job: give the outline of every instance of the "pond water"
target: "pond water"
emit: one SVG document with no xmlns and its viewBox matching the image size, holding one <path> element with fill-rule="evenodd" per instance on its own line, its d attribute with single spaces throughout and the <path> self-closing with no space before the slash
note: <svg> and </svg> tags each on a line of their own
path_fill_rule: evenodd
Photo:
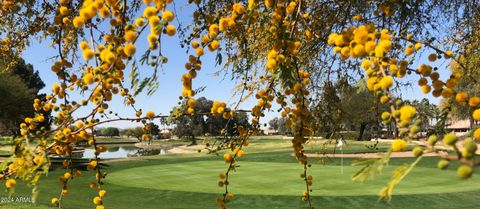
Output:
<svg viewBox="0 0 480 209">
<path fill-rule="evenodd" d="M 121 158 L 132 157 L 144 156 L 159 155 L 163 155 L 168 153 L 167 148 L 141 148 L 131 145 L 109 145 L 107 151 L 100 154 L 99 157 L 103 159 Z M 75 153 L 79 158 L 88 158 L 86 159 L 94 158 L 94 149 L 90 148 L 86 148 L 83 152 L 79 152 Z"/>
</svg>

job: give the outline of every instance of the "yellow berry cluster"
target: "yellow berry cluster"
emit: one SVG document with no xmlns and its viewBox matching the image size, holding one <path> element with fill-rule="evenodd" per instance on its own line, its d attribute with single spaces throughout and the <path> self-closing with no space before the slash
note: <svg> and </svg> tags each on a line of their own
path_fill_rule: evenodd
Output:
<svg viewBox="0 0 480 209">
<path fill-rule="evenodd" d="M 202 64 L 200 59 L 199 58 L 192 55 L 190 55 L 189 58 L 189 62 L 185 64 L 185 69 L 189 71 L 188 72 L 182 75 L 181 82 L 182 80 L 183 85 L 182 92 L 182 96 L 186 98 L 194 96 L 194 92 L 192 89 L 192 81 L 197 75 L 197 71 L 201 69 Z"/>
<path fill-rule="evenodd" d="M 211 109 L 210 113 L 215 116 L 221 116 L 225 119 L 229 119 L 232 115 L 233 117 L 234 112 L 226 108 L 226 103 L 217 101 L 214 101 Z"/>
<path fill-rule="evenodd" d="M 393 46 L 391 40 L 391 36 L 388 30 L 385 29 L 377 32 L 377 28 L 372 24 L 368 25 L 362 25 L 356 28 L 353 26 L 342 32 L 341 34 L 333 33 L 328 37 L 327 43 L 332 46 L 334 46 L 334 52 L 340 54 L 341 59 L 344 60 L 348 59 L 349 57 L 358 58 L 363 58 L 369 56 L 380 58 L 384 57 L 387 53 L 391 51 Z"/>
<path fill-rule="evenodd" d="M 117 18 L 110 20 L 110 25 L 114 26 L 118 26 L 122 22 L 120 18 L 121 11 L 120 10 L 120 6 L 117 1 L 111 0 L 87 0 L 83 2 L 83 3 L 78 16 L 73 17 L 72 24 L 75 29 L 81 29 L 96 16 L 99 15 L 103 18 L 108 18 L 112 15 L 110 11 L 113 11 L 113 15 Z M 61 7 L 59 8 L 60 12 L 65 11 L 68 15 L 68 7 L 71 2 L 67 0 L 63 0 L 65 1 L 61 1 Z"/>
<path fill-rule="evenodd" d="M 98 191 L 98 196 L 95 196 L 92 201 L 96 205 L 96 209 L 103 209 L 105 208 L 103 204 L 103 200 L 107 194 L 107 193 L 104 189 Z"/>
<path fill-rule="evenodd" d="M 258 131 L 253 131 L 249 132 L 246 128 L 240 125 L 237 129 L 239 135 L 234 142 L 230 143 L 228 147 L 231 149 L 231 152 L 227 151 L 223 156 L 223 159 L 226 164 L 229 164 L 229 166 L 226 173 L 220 173 L 219 176 L 218 187 L 228 187 L 229 184 L 228 177 L 229 179 L 229 172 L 235 169 L 235 165 L 236 159 L 244 156 L 243 148 L 249 145 L 248 139 L 249 135 L 253 135 L 258 133 Z M 216 199 L 216 203 L 222 208 L 226 208 L 226 202 L 233 200 L 233 192 L 228 192 L 228 188 L 224 194 L 224 198 L 218 197 Z"/>
<path fill-rule="evenodd" d="M 259 121 L 258 120 L 259 117 L 263 116 L 263 114 L 262 110 L 265 109 L 270 109 L 272 105 L 271 102 L 273 101 L 274 97 L 275 96 L 271 93 L 267 94 L 267 91 L 263 90 L 265 89 L 260 89 L 255 96 L 257 100 L 257 104 L 252 108 L 252 115 L 255 117 L 252 119 L 252 123 L 254 124 L 258 124 Z"/>
<path fill-rule="evenodd" d="M 283 44 L 287 47 L 283 49 L 279 45 L 275 45 L 273 49 L 270 50 L 267 54 L 267 58 L 266 69 L 271 73 L 275 73 L 278 67 L 285 64 L 285 62 L 287 62 L 286 54 L 288 57 L 289 55 L 294 56 L 298 54 L 300 46 L 301 46 L 301 42 L 297 41 L 294 42 L 290 41 L 285 41 Z"/>
<path fill-rule="evenodd" d="M 100 171 L 98 155 L 106 151 L 106 147 L 97 145 L 93 135 L 89 134 L 87 130 L 92 130 L 100 121 L 96 118 L 101 115 L 112 114 L 106 111 L 109 107 L 108 102 L 112 100 L 113 95 L 118 94 L 125 99 L 125 104 L 134 106 L 135 101 L 131 93 L 123 86 L 124 72 L 129 60 L 134 56 L 137 50 L 135 44 L 145 26 L 147 19 L 150 25 L 150 34 L 147 39 L 151 49 L 156 49 L 158 45 L 158 39 L 161 33 L 173 36 L 176 32 L 176 27 L 168 24 L 176 16 L 170 11 L 166 10 L 166 6 L 173 1 L 167 0 L 143 1 L 147 6 L 142 17 L 138 18 L 131 23 L 125 12 L 130 7 L 113 0 L 90 0 L 82 1 L 78 12 L 73 11 L 74 2 L 69 0 L 60 0 L 55 14 L 54 25 L 49 26 L 48 33 L 58 35 L 60 40 L 55 42 L 59 48 L 60 60 L 55 62 L 51 69 L 58 77 L 60 82 L 52 86 L 52 93 L 46 96 L 45 101 L 35 100 L 33 105 L 36 112 L 35 118 L 26 118 L 24 123 L 20 125 L 21 133 L 25 138 L 40 139 L 39 148 L 45 152 L 32 152 L 28 147 L 24 147 L 23 156 L 17 159 L 9 166 L 11 170 L 10 175 L 26 172 L 28 164 L 35 169 L 46 164 L 47 153 L 69 157 L 75 145 L 86 140 L 88 145 L 94 147 L 96 157 L 88 163 L 87 170 L 96 171 L 96 180 L 100 184 L 105 175 Z M 76 47 L 76 39 L 74 30 L 90 30 L 92 36 L 95 25 L 109 18 L 110 31 L 101 33 L 102 40 L 96 40 L 91 36 L 91 43 L 81 40 L 78 45 L 86 64 L 80 68 L 79 75 L 66 69 L 73 67 L 72 62 L 65 60 Z M 67 182 L 75 176 L 80 176 L 80 172 L 72 167 L 72 160 L 65 160 L 64 165 L 69 171 L 60 177 L 63 187 L 60 198 L 53 198 L 52 203 L 58 205 L 61 201 L 61 196 L 68 195 Z M 37 129 L 37 125 L 46 119 L 40 111 L 50 111 L 54 111 L 56 127 L 50 131 Z M 71 114 L 90 103 L 95 107 L 90 114 L 83 118 L 75 119 Z M 78 102 L 69 99 L 68 94 L 76 89 L 86 93 L 86 98 Z M 99 209 L 104 207 L 101 200 L 106 193 L 99 185 L 91 188 L 100 189 L 99 196 L 93 200 Z M 144 119 L 151 119 L 155 117 L 153 113 L 148 112 Z M 8 181 L 9 188 L 14 187 L 13 181 Z M 145 134 L 143 138 L 151 138 L 150 134 Z M 145 130 L 149 131 L 149 126 L 145 125 Z M 157 15 L 161 12 L 161 18 Z M 29 173 L 38 172 L 33 170 Z M 153 2 L 155 6 L 150 6 Z M 6 5 L 2 3 L 2 7 Z"/>
<path fill-rule="evenodd" d="M 399 100 L 393 103 L 390 91 L 394 83 L 394 77 L 402 78 L 410 71 L 420 76 L 418 83 L 423 93 L 427 94 L 431 92 L 434 97 L 442 97 L 471 108 L 473 120 L 480 121 L 480 109 L 476 109 L 480 103 L 479 97 L 470 95 L 466 92 L 458 92 L 454 90 L 458 82 L 462 77 L 462 73 L 455 70 L 446 81 L 440 80 L 440 74 L 436 72 L 437 68 L 427 64 L 420 64 L 416 70 L 408 67 L 409 63 L 405 60 L 399 60 L 388 56 L 394 45 L 393 41 L 397 42 L 404 41 L 408 43 L 404 51 L 405 56 L 410 56 L 421 50 L 423 46 L 427 46 L 436 52 L 428 55 L 428 61 L 433 63 L 442 58 L 449 59 L 454 57 L 451 50 L 443 51 L 433 46 L 428 42 L 413 41 L 411 33 L 404 37 L 391 35 L 388 30 L 384 29 L 380 31 L 373 24 L 353 26 L 339 34 L 333 33 L 328 38 L 328 44 L 334 47 L 333 51 L 338 54 L 343 61 L 350 57 L 355 58 L 362 58 L 361 67 L 365 70 L 366 78 L 366 87 L 377 96 L 380 103 L 390 103 L 391 112 L 383 112 L 380 119 L 389 124 L 393 119 L 399 129 L 401 138 L 394 140 L 391 146 L 391 151 L 404 151 L 407 146 L 406 140 L 415 136 L 420 130 L 420 120 L 414 120 L 417 114 L 415 108 L 409 105 L 405 105 Z M 467 138 L 463 143 L 464 147 L 460 150 L 456 148 L 458 156 L 468 162 L 472 157 L 477 149 L 474 139 L 480 139 L 480 127 L 472 132 L 473 138 Z M 467 163 L 457 168 L 458 175 L 463 178 L 471 177 L 473 167 Z M 443 143 L 449 146 L 456 147 L 457 137 L 454 133 L 449 133 L 443 137 Z M 438 138 L 434 134 L 428 138 L 429 148 L 433 150 Z M 378 8 L 388 16 L 392 12 L 390 7 L 383 5 Z M 415 156 L 419 158 L 423 153 L 423 148 L 415 147 L 413 151 Z M 448 167 L 448 160 L 444 159 L 437 164 L 442 169 Z"/>
<path fill-rule="evenodd" d="M 40 113 L 38 113 L 35 118 L 28 118 L 30 117 L 25 118 L 25 122 L 20 124 L 20 132 L 22 136 L 27 137 L 28 137 L 27 135 L 29 131 L 34 131 L 37 127 L 38 124 L 43 122 L 45 121 L 45 117 Z M 34 106 L 39 105 L 39 103 L 35 103 Z M 35 101 L 40 101 L 38 100 L 37 100 Z"/>
<path fill-rule="evenodd" d="M 187 113 L 189 114 L 193 114 L 195 111 L 195 109 L 194 109 L 196 105 L 196 100 L 192 98 L 190 98 L 189 100 L 188 98 L 187 104 L 188 108 L 187 109 Z"/>
</svg>

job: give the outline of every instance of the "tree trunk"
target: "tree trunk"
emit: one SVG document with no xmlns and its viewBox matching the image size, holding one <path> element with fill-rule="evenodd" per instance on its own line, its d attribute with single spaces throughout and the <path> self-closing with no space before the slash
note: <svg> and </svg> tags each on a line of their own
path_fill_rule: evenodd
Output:
<svg viewBox="0 0 480 209">
<path fill-rule="evenodd" d="M 364 133 L 364 132 L 366 128 L 367 123 L 361 123 L 360 125 L 360 129 L 359 134 L 357 138 L 357 141 L 361 141 L 363 137 Z"/>
<path fill-rule="evenodd" d="M 393 123 L 394 131 L 394 138 L 398 138 L 399 136 L 399 130 L 397 124 L 398 123 Z"/>
<path fill-rule="evenodd" d="M 327 131 L 329 132 L 326 132 L 325 137 L 326 139 L 330 139 L 331 137 L 331 132 Z"/>
<path fill-rule="evenodd" d="M 197 145 L 197 141 L 196 140 L 195 135 L 191 135 L 192 139 L 192 141 L 191 145 Z"/>
<path fill-rule="evenodd" d="M 470 125 L 470 130 L 473 131 L 474 129 L 475 121 L 474 121 L 472 116 L 471 115 L 472 115 L 471 113 L 469 119 Z"/>
</svg>

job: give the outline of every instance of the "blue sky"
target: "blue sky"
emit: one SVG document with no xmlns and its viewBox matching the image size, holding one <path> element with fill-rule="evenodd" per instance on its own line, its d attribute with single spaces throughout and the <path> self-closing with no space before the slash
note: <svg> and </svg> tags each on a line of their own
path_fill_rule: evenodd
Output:
<svg viewBox="0 0 480 209">
<path fill-rule="evenodd" d="M 155 113 L 168 114 L 172 107 L 178 104 L 178 98 L 182 92 L 182 84 L 180 80 L 182 74 L 187 72 L 183 66 L 188 59 L 188 55 L 185 49 L 180 48 L 180 40 L 177 36 L 171 37 L 164 35 L 162 38 L 162 52 L 164 56 L 168 57 L 169 62 L 163 65 L 163 69 L 159 73 L 159 87 L 154 95 L 148 96 L 144 93 L 140 94 L 136 99 L 136 107 L 141 108 L 145 111 L 154 111 Z M 206 51 L 206 54 L 201 58 L 202 62 L 202 69 L 198 72 L 198 76 L 193 82 L 193 89 L 203 86 L 207 86 L 205 90 L 196 96 L 196 98 L 203 96 L 211 100 L 216 100 L 232 103 L 238 100 L 231 98 L 233 89 L 237 82 L 230 80 L 230 76 L 224 78 L 222 73 L 219 77 L 212 74 L 221 69 L 220 66 L 215 66 L 215 58 L 216 54 Z M 46 40 L 41 43 L 32 40 L 32 43 L 23 54 L 23 56 L 27 63 L 33 64 L 35 70 L 39 70 L 41 79 L 45 82 L 46 86 L 40 93 L 51 93 L 51 87 L 54 83 L 58 82 L 57 77 L 50 69 L 52 65 L 56 60 L 48 59 L 59 53 L 54 49 L 48 46 L 52 40 Z M 124 105 L 122 99 L 116 98 L 110 104 L 110 110 L 117 113 L 123 117 L 134 117 L 135 113 L 131 108 Z M 176 5 L 177 16 L 184 25 L 192 20 L 192 8 Z M 137 59 L 148 46 L 146 39 L 148 31 L 139 38 L 137 53 Z M 115 126 L 123 128 L 139 125 L 128 121 L 122 121 L 108 124 L 103 126 Z M 240 105 L 239 109 L 250 109 L 257 102 L 252 98 Z M 139 68 L 142 77 L 150 76 L 153 71 L 151 67 L 144 66 Z M 277 115 L 276 113 L 266 113 L 265 122 Z M 127 67 L 125 74 L 127 79 L 130 72 L 130 67 Z M 85 109 L 79 112 L 79 115 L 87 113 L 89 109 Z M 70 95 L 75 99 L 80 99 L 79 95 Z M 130 79 L 125 82 L 130 87 Z M 174 21 L 173 24 L 178 26 L 178 22 Z"/>
<path fill-rule="evenodd" d="M 152 96 L 148 96 L 143 93 L 136 98 L 136 107 L 141 108 L 145 111 L 153 111 L 156 113 L 168 114 L 172 107 L 177 105 L 179 95 L 181 95 L 182 87 L 180 79 L 182 74 L 186 72 L 183 66 L 188 58 L 186 51 L 179 46 L 180 40 L 176 37 L 162 36 L 162 51 L 164 56 L 168 57 L 169 62 L 163 66 L 163 71 L 159 71 L 159 87 L 156 93 Z M 231 99 L 232 91 L 237 81 L 232 81 L 228 75 L 224 80 L 223 75 L 217 76 L 212 75 L 221 68 L 215 65 L 215 53 L 211 53 L 206 50 L 206 55 L 201 58 L 203 66 L 197 77 L 193 82 L 193 88 L 197 88 L 201 86 L 206 86 L 206 89 L 195 97 L 205 96 L 209 99 L 230 102 L 229 104 L 237 100 Z M 50 93 L 51 86 L 58 81 L 56 76 L 50 69 L 55 60 L 47 59 L 57 53 L 55 49 L 49 47 L 51 40 L 47 40 L 40 43 L 34 40 L 23 54 L 24 59 L 29 63 L 33 64 L 34 68 L 40 72 L 40 76 L 47 86 L 40 92 L 46 93 Z M 110 104 L 110 109 L 115 112 L 124 117 L 134 117 L 134 113 L 132 109 L 124 105 L 122 100 L 116 98 Z M 184 24 L 189 23 L 192 19 L 192 8 L 177 3 L 176 8 L 176 14 L 179 20 Z M 416 85 L 412 88 L 403 89 L 401 93 L 405 99 L 420 99 L 425 97 L 420 91 L 419 86 Z M 123 128 L 139 125 L 128 121 L 124 121 L 103 125 L 106 126 L 115 126 Z M 269 113 L 268 111 L 262 122 L 268 122 L 270 119 L 279 115 L 275 110 L 279 108 L 275 104 Z M 137 56 L 143 53 L 142 50 L 147 48 L 147 44 L 146 37 L 141 37 L 137 51 Z M 239 109 L 250 109 L 257 102 L 253 97 L 241 105 Z M 142 76 L 147 76 L 151 75 L 152 67 L 139 67 Z M 426 57 L 430 53 L 422 53 L 425 55 L 417 59 L 422 63 L 427 63 Z M 441 78 L 445 78 L 445 65 L 443 62 L 443 67 L 439 67 L 444 73 L 441 73 Z M 427 96 L 433 102 L 437 104 L 439 100 L 435 99 L 431 96 Z M 416 80 L 420 77 L 411 74 L 410 79 Z M 125 72 L 126 78 L 131 70 L 128 66 Z M 79 114 L 84 114 L 88 112 L 88 108 L 79 112 Z M 72 95 L 72 98 L 79 99 L 78 95 Z M 179 25 L 175 20 L 172 24 Z M 127 87 L 131 81 L 127 81 Z M 435 64 L 441 65 L 442 63 L 440 62 Z M 417 62 L 412 66 L 417 66 Z"/>
</svg>

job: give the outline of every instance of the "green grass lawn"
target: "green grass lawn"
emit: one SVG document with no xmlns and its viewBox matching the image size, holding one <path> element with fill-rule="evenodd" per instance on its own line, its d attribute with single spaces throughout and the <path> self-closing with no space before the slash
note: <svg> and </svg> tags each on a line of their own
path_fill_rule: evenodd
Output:
<svg viewBox="0 0 480 209">
<path fill-rule="evenodd" d="M 173 191 L 218 193 L 219 188 L 213 186 L 218 180 L 218 173 L 225 170 L 225 166 L 215 161 L 198 161 L 182 163 L 147 166 L 132 168 L 112 173 L 109 178 L 109 182 L 116 185 L 140 188 L 169 190 Z M 299 183 L 302 167 L 295 163 L 251 162 L 247 161 L 241 163 L 237 172 L 232 175 L 231 182 L 242 182 L 232 185 L 231 191 L 236 194 L 249 195 L 287 195 L 295 196 L 305 189 L 304 185 Z M 376 195 L 379 189 L 388 182 L 395 167 L 391 165 L 384 170 L 384 175 L 380 175 L 376 180 L 365 183 L 352 183 L 349 178 L 360 168 L 349 166 L 344 166 L 342 174 L 341 166 L 317 165 L 311 169 L 310 174 L 315 177 L 312 196 L 353 196 Z M 448 180 L 456 175 L 454 171 L 437 172 L 438 170 L 434 168 L 419 167 L 412 172 L 403 183 L 396 188 L 396 194 L 402 194 L 406 195 L 457 192 L 480 190 L 480 184 L 471 184 L 480 180 L 476 176 L 467 181 L 456 179 Z M 148 176 L 138 175 L 140 173 L 152 173 Z"/>
<path fill-rule="evenodd" d="M 262 137 L 253 137 L 250 142 L 254 145 L 247 148 L 249 152 L 259 153 L 267 151 L 281 151 L 290 152 L 292 148 L 291 139 L 278 139 L 278 137 L 267 136 L 266 138 Z M 375 146 L 376 142 L 372 141 L 353 141 L 347 140 L 343 148 L 343 153 L 363 153 L 382 152 L 386 152 L 390 146 L 390 143 L 380 143 Z M 304 146 L 306 151 L 310 153 L 317 153 L 321 154 L 328 153 L 340 153 L 340 150 L 338 148 L 334 149 L 337 145 L 335 140 L 315 139 L 312 140 Z M 408 149 L 412 149 L 413 146 L 409 146 Z"/>
<path fill-rule="evenodd" d="M 97 142 L 137 142 L 139 141 L 135 138 L 131 138 L 117 137 L 116 137 L 96 137 Z"/>
<path fill-rule="evenodd" d="M 458 179 L 455 172 L 456 165 L 452 165 L 447 171 L 435 169 L 438 158 L 428 157 L 422 160 L 410 175 L 406 177 L 395 190 L 395 195 L 390 203 L 378 200 L 377 193 L 389 178 L 394 167 L 409 162 L 413 162 L 411 158 L 392 159 L 389 165 L 380 176 L 363 184 L 350 181 L 351 174 L 360 168 L 348 166 L 355 159 L 344 159 L 344 174 L 340 174 L 340 160 L 332 158 L 326 160 L 312 159 L 311 171 L 314 178 L 313 192 L 315 208 L 416 208 L 420 209 L 431 208 L 439 209 L 462 208 L 478 208 L 480 195 L 480 178 L 475 175 L 471 179 L 463 181 Z M 186 155 L 149 156 L 127 161 L 109 163 L 106 187 L 108 194 L 104 202 L 107 208 L 123 209 L 138 208 L 156 209 L 169 208 L 216 208 L 215 197 L 221 194 L 224 189 L 217 186 L 218 173 L 228 167 L 223 163 L 221 155 Z M 229 208 L 307 208 L 299 197 L 304 190 L 302 179 L 298 176 L 303 169 L 291 155 L 287 145 L 288 140 L 266 140 L 256 139 L 246 150 L 246 155 L 239 163 L 240 167 L 231 176 L 231 190 L 236 196 L 229 204 Z M 65 208 L 72 209 L 94 208 L 91 199 L 96 195 L 96 191 L 88 188 L 88 184 L 94 180 L 93 173 L 85 172 L 82 177 L 71 181 L 70 188 L 71 194 L 64 198 Z M 40 186 L 41 192 L 38 198 L 38 204 L 0 204 L 0 208 L 44 209 L 53 207 L 49 206 L 50 198 L 56 196 L 61 188 L 56 178 L 65 171 L 55 170 L 42 180 Z M 30 189 L 20 182 L 14 195 L 24 197 L 29 195 Z M 361 151 L 363 144 L 349 145 L 355 152 Z M 7 196 L 6 191 L 2 191 L 1 197 Z M 263 153 L 260 147 L 264 146 Z M 362 150 L 368 151 L 367 147 Z"/>
</svg>

